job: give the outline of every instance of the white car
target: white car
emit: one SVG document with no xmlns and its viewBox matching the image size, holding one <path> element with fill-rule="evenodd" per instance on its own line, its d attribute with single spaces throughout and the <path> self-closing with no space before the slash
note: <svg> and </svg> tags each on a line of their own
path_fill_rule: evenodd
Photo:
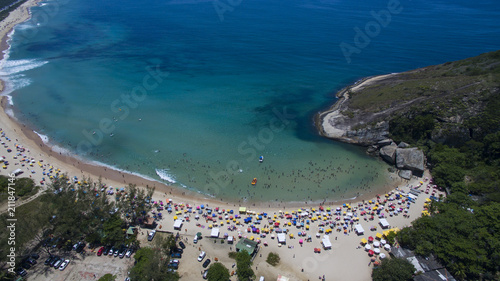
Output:
<svg viewBox="0 0 500 281">
<path fill-rule="evenodd" d="M 126 252 L 125 257 L 130 258 L 132 254 L 132 250 L 130 249 Z"/>
<path fill-rule="evenodd" d="M 197 260 L 200 262 L 203 260 L 206 255 L 207 254 L 203 251 L 202 251 L 199 256 Z"/>
<path fill-rule="evenodd" d="M 63 261 L 65 262 L 61 263 L 61 265 L 59 266 L 59 270 L 63 271 L 68 265 L 70 261 L 71 260 L 67 259 L 65 260 Z"/>
</svg>

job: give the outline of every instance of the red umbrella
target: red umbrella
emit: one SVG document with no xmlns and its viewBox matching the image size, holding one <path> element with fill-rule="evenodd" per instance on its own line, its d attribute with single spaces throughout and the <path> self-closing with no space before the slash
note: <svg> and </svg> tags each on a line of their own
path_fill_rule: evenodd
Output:
<svg viewBox="0 0 500 281">
<path fill-rule="evenodd" d="M 368 239 L 369 242 L 373 242 L 374 240 L 375 239 L 371 236 L 369 236 Z"/>
<path fill-rule="evenodd" d="M 374 255 L 374 251 L 373 250 L 369 250 L 368 253 L 369 256 L 373 256 Z"/>
</svg>

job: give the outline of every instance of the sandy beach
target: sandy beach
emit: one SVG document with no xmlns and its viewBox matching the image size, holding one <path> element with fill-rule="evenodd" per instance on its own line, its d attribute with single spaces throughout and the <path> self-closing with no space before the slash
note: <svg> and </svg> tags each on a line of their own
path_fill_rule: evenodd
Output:
<svg viewBox="0 0 500 281">
<path fill-rule="evenodd" d="M 163 217 L 157 221 L 159 230 L 180 233 L 189 249 L 183 259 L 179 272 L 184 280 L 200 279 L 200 272 L 192 268 L 202 268 L 195 259 L 200 250 L 204 250 L 212 260 L 216 257 L 232 271 L 232 260 L 227 257 L 227 252 L 234 249 L 234 245 L 214 243 L 214 239 L 204 239 L 195 245 L 192 239 L 197 232 L 202 232 L 203 236 L 210 236 L 211 232 L 210 226 L 216 223 L 220 228 L 221 238 L 225 232 L 230 236 L 247 236 L 261 239 L 260 249 L 253 266 L 257 277 L 265 276 L 266 280 L 274 280 L 279 274 L 288 277 L 292 280 L 312 280 L 324 277 L 324 280 L 369 280 L 373 264 L 369 255 L 360 244 L 361 238 L 367 238 L 383 231 L 379 223 L 379 217 L 383 216 L 390 224 L 390 228 L 403 228 L 420 216 L 427 198 L 432 194 L 443 194 L 436 190 L 430 182 L 431 177 L 426 170 L 423 177 L 405 181 L 395 177 L 390 185 L 386 186 L 386 194 L 367 193 L 357 199 L 344 202 L 328 202 L 324 205 L 312 204 L 305 205 L 300 203 L 273 205 L 258 204 L 250 206 L 235 204 L 168 186 L 156 181 L 148 180 L 141 177 L 104 167 L 93 165 L 77 158 L 54 150 L 29 128 L 17 122 L 5 97 L 1 97 L 0 126 L 2 131 L 0 153 L 10 163 L 0 170 L 0 174 L 6 175 L 17 169 L 21 169 L 24 176 L 33 178 L 37 184 L 42 184 L 42 191 L 50 184 L 50 177 L 66 174 L 71 178 L 83 179 L 89 177 L 95 180 L 101 179 L 108 187 L 119 188 L 135 183 L 138 187 L 152 186 L 157 188 L 152 201 L 172 202 L 172 207 L 176 204 L 180 213 L 172 212 L 163 212 Z M 31 0 L 26 2 L 1 23 L 0 31 L 2 50 L 6 49 L 7 35 L 15 25 L 29 18 L 28 7 L 35 5 L 39 1 Z M 248 226 L 241 219 L 229 219 L 229 210 L 236 214 L 240 206 L 245 207 L 255 214 L 268 213 L 255 228 L 264 229 L 274 229 L 263 237 L 248 230 Z M 413 187 L 423 191 L 414 203 L 400 202 Z M 279 253 L 282 263 L 276 267 L 269 266 L 265 261 L 269 252 Z M 278 228 L 288 229 L 286 245 L 280 245 L 276 238 L 272 238 Z M 286 218 L 286 212 L 294 216 L 300 216 L 299 222 L 303 222 L 305 226 L 297 227 L 287 223 L 292 221 Z M 330 250 L 324 250 L 320 241 L 326 234 L 333 245 Z M 185 220 L 180 230 L 173 230 L 174 215 Z M 217 213 L 214 222 L 205 218 L 207 206 Z M 357 223 L 365 229 L 364 235 L 356 235 L 353 229 Z M 141 241 L 145 240 L 148 230 L 140 230 Z M 198 214 L 196 207 L 204 204 L 203 214 Z M 305 240 L 311 235 L 310 242 L 299 243 L 300 239 Z M 321 248 L 321 253 L 314 253 L 314 248 Z M 352 213 L 349 219 L 345 219 L 346 213 Z M 393 209 L 402 209 L 395 215 Z M 380 253 L 389 254 L 383 248 Z M 1 206 L 0 211 L 4 211 L 6 206 Z M 370 213 L 375 213 L 372 221 Z M 257 215 L 252 215 L 254 223 Z M 189 212 L 188 204 L 193 207 Z M 290 239 L 290 234 L 294 234 L 294 238 Z M 376 214 L 374 207 L 380 211 Z M 298 237 L 300 231 L 304 236 Z M 362 87 L 362 83 L 354 88 Z M 325 234 L 329 228 L 331 233 Z"/>
</svg>

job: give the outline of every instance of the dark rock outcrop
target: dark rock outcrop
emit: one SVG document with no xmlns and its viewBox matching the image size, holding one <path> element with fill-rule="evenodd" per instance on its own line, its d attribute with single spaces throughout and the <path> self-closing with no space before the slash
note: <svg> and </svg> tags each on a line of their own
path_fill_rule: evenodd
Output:
<svg viewBox="0 0 500 281">
<path fill-rule="evenodd" d="M 396 167 L 401 170 L 410 170 L 416 174 L 421 174 L 424 172 L 424 168 L 425 158 L 423 152 L 417 148 L 396 148 Z"/>
<path fill-rule="evenodd" d="M 396 144 L 393 143 L 393 144 L 385 146 L 380 149 L 379 154 L 383 160 L 384 160 L 390 164 L 393 165 L 396 163 L 396 151 L 397 147 Z"/>
</svg>

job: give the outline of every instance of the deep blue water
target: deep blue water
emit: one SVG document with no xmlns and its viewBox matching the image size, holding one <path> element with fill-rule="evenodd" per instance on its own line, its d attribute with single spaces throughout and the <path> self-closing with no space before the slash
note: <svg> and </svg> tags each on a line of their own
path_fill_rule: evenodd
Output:
<svg viewBox="0 0 500 281">
<path fill-rule="evenodd" d="M 476 2 L 443 0 L 384 1 L 268 0 L 197 1 L 62 0 L 43 2 L 42 6 L 33 8 L 33 19 L 16 27 L 8 57 L 2 64 L 2 79 L 6 79 L 19 118 L 50 138 L 51 142 L 89 159 L 159 180 L 168 178 L 178 186 L 233 200 L 282 200 L 295 201 L 349 198 L 365 192 L 367 188 L 383 185 L 387 166 L 378 160 L 367 157 L 360 148 L 332 142 L 319 137 L 313 125 L 313 114 L 333 104 L 337 90 L 365 76 L 398 72 L 473 56 L 499 49 L 500 43 L 500 2 L 491 0 Z M 254 176 L 259 179 L 256 186 L 249 185 Z M 264 156 L 264 163 L 257 162 L 260 155 Z"/>
</svg>

